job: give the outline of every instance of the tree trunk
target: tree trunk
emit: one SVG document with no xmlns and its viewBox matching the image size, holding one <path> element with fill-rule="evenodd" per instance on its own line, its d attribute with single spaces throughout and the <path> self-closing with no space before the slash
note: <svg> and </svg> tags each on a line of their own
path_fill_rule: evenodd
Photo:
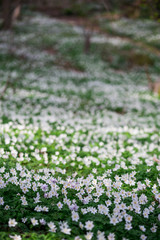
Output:
<svg viewBox="0 0 160 240">
<path fill-rule="evenodd" d="M 12 21 L 13 21 L 19 18 L 21 10 L 21 0 L 15 0 L 15 1 L 12 13 Z"/>
<path fill-rule="evenodd" d="M 2 28 L 5 30 L 7 30 L 11 28 L 12 24 L 12 20 L 11 7 L 12 0 L 3 0 L 2 4 L 3 14 L 3 21 Z"/>
<path fill-rule="evenodd" d="M 84 39 L 84 53 L 87 54 L 89 53 L 91 45 L 91 34 L 87 32 L 86 34 L 85 32 Z"/>
<path fill-rule="evenodd" d="M 17 19 L 19 17 L 21 8 L 21 0 L 3 0 L 2 4 L 3 16 L 3 20 L 2 29 L 6 30 L 11 29 L 13 21 Z"/>
</svg>

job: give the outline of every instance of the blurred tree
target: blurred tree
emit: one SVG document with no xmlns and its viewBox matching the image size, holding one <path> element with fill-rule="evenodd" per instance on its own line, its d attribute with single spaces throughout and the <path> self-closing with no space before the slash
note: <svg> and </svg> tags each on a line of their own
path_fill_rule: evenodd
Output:
<svg viewBox="0 0 160 240">
<path fill-rule="evenodd" d="M 100 4 L 102 4 L 102 5 L 105 9 L 107 11 L 111 11 L 109 10 L 113 9 L 114 3 L 116 1 L 112 0 L 111 1 L 107 0 L 100 0 Z"/>
<path fill-rule="evenodd" d="M 144 17 L 148 17 L 146 18 L 150 17 L 151 18 L 160 20 L 160 0 L 141 0 L 140 6 L 141 8 L 142 16 Z"/>
<path fill-rule="evenodd" d="M 3 0 L 2 3 L 2 14 L 3 18 L 2 29 L 6 30 L 11 28 L 12 26 L 13 21 L 17 18 L 18 18 L 20 14 L 21 4 L 21 0 Z"/>
<path fill-rule="evenodd" d="M 119 4 L 117 4 L 118 9 L 119 9 L 122 14 L 123 15 L 127 17 L 135 17 L 135 18 L 139 17 L 156 19 L 160 20 L 160 0 L 134 0 L 136 1 L 130 0 L 121 0 Z M 111 2 L 116 2 L 116 0 L 111 0 Z"/>
<path fill-rule="evenodd" d="M 99 0 L 101 1 L 97 3 L 100 5 L 94 5 L 98 2 L 95 0 L 87 0 L 85 1 L 79 1 L 79 4 L 82 4 L 83 2 L 83 8 L 85 9 L 85 13 L 84 16 L 86 17 L 84 21 L 83 20 L 81 24 L 83 31 L 84 45 L 83 49 L 85 54 L 89 54 L 91 46 L 91 39 L 94 32 L 96 18 L 95 20 L 94 16 L 95 11 L 96 13 L 97 6 L 99 11 L 99 6 L 103 5 L 103 6 L 107 11 L 108 7 L 108 0 Z"/>
</svg>

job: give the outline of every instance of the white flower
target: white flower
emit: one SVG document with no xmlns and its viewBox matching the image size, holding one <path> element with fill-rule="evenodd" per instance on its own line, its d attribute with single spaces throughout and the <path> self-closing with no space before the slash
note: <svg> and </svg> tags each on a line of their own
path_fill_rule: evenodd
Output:
<svg viewBox="0 0 160 240">
<path fill-rule="evenodd" d="M 93 233 L 92 232 L 88 232 L 85 236 L 86 240 L 91 240 L 93 236 Z"/>
<path fill-rule="evenodd" d="M 84 226 L 80 221 L 79 226 L 82 230 L 84 227 Z"/>
<path fill-rule="evenodd" d="M 145 208 L 143 212 L 143 214 L 144 218 L 148 218 L 149 213 L 149 209 L 147 208 Z"/>
<path fill-rule="evenodd" d="M 144 235 L 141 235 L 140 239 L 143 240 L 147 239 L 148 238 Z"/>
<path fill-rule="evenodd" d="M 72 220 L 77 222 L 79 220 L 79 216 L 77 212 L 73 211 L 72 212 Z"/>
<path fill-rule="evenodd" d="M 3 197 L 0 197 L 0 205 L 4 205 L 4 202 Z"/>
<path fill-rule="evenodd" d="M 56 227 L 54 223 L 53 222 L 49 222 L 48 225 L 48 227 L 51 229 L 48 231 L 52 232 L 56 232 Z"/>
<path fill-rule="evenodd" d="M 10 236 L 12 235 L 8 236 L 14 240 L 21 240 L 22 239 L 20 235 L 18 235 Z"/>
<path fill-rule="evenodd" d="M 127 223 L 132 221 L 132 216 L 128 215 L 125 217 L 125 219 Z"/>
<path fill-rule="evenodd" d="M 87 221 L 85 224 L 85 228 L 88 230 L 92 230 L 94 226 L 93 221 Z"/>
<path fill-rule="evenodd" d="M 59 209 L 62 209 L 63 205 L 60 201 L 59 203 L 58 201 L 57 206 Z"/>
<path fill-rule="evenodd" d="M 70 234 L 71 230 L 68 225 L 67 222 L 60 222 L 60 226 L 61 232 L 66 233 L 64 234 L 70 235 L 71 233 Z"/>
<path fill-rule="evenodd" d="M 104 233 L 105 232 L 98 231 L 97 234 L 97 240 L 106 240 Z"/>
<path fill-rule="evenodd" d="M 9 222 L 8 223 L 9 227 L 14 227 L 18 224 L 17 223 L 15 219 L 9 219 Z"/>
<path fill-rule="evenodd" d="M 152 228 L 149 229 L 153 232 L 156 232 L 157 230 L 157 226 L 154 224 Z"/>
<path fill-rule="evenodd" d="M 4 209 L 7 210 L 11 209 L 10 208 L 7 204 Z"/>
<path fill-rule="evenodd" d="M 110 233 L 108 236 L 108 240 L 115 240 L 115 234 L 114 233 Z"/>
<path fill-rule="evenodd" d="M 139 226 L 139 227 L 141 231 L 145 232 L 146 230 L 146 228 L 142 225 Z"/>
<path fill-rule="evenodd" d="M 130 223 L 126 223 L 125 225 L 125 229 L 128 230 L 132 229 L 132 225 Z"/>
<path fill-rule="evenodd" d="M 118 221 L 116 216 L 112 216 L 111 220 L 110 218 L 110 223 L 114 225 L 115 225 L 119 222 Z"/>
<path fill-rule="evenodd" d="M 78 236 L 77 236 L 73 239 L 76 240 L 83 240 Z"/>
<path fill-rule="evenodd" d="M 27 220 L 27 218 L 22 218 L 22 222 L 25 223 Z"/>
<path fill-rule="evenodd" d="M 39 225 L 38 224 L 38 220 L 34 219 L 36 218 L 32 218 L 30 219 L 33 226 Z"/>
</svg>

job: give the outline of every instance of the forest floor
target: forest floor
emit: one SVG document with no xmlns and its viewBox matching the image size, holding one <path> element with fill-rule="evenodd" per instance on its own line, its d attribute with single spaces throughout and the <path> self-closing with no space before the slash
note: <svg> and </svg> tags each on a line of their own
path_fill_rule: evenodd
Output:
<svg viewBox="0 0 160 240">
<path fill-rule="evenodd" d="M 154 82 L 159 81 L 160 68 L 159 41 L 159 23 L 149 20 L 135 20 L 127 19 L 107 20 L 103 18 L 98 19 L 98 27 L 92 31 L 88 53 L 84 53 L 84 29 L 92 29 L 92 24 L 88 25 L 82 21 L 71 22 L 66 19 L 55 19 L 38 13 L 26 12 L 21 21 L 15 23 L 12 31 L 0 32 L 0 161 L 0 240 L 11 239 L 52 240 L 72 239 L 77 240 L 106 240 L 131 240 L 140 239 L 159 240 L 160 230 L 160 107 L 160 96 L 149 89 L 147 75 Z"/>
</svg>

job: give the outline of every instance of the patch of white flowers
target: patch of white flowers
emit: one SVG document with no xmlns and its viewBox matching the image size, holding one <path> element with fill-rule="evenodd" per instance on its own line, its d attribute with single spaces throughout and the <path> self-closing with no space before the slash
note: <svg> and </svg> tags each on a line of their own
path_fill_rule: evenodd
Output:
<svg viewBox="0 0 160 240">
<path fill-rule="evenodd" d="M 160 151 L 160 136 L 159 132 L 160 126 L 160 104 L 158 97 L 150 94 L 146 86 L 135 83 L 138 77 L 136 73 L 118 73 L 106 67 L 103 62 L 99 61 L 95 65 L 95 59 L 90 56 L 80 56 L 77 61 L 86 67 L 83 73 L 72 69 L 67 70 L 62 67 L 53 66 L 49 69 L 44 65 L 54 61 L 56 57 L 28 45 L 29 41 L 34 40 L 34 45 L 38 44 L 41 38 L 37 38 L 38 32 L 33 33 L 31 24 L 39 25 L 39 32 L 47 35 L 46 28 L 50 28 L 53 41 L 59 39 L 59 46 L 61 50 L 65 50 L 66 44 L 70 44 L 70 37 L 66 36 L 64 41 L 59 37 L 67 32 L 76 36 L 72 39 L 72 45 L 80 41 L 80 34 L 76 29 L 59 21 L 36 15 L 29 24 L 25 18 L 21 23 L 17 23 L 17 28 L 29 27 L 25 33 L 21 33 L 14 38 L 15 50 L 15 55 L 27 58 L 28 67 L 32 63 L 34 68 L 26 71 L 21 82 L 22 86 L 14 96 L 10 88 L 1 104 L 0 115 L 2 119 L 0 123 L 0 212 L 7 215 L 7 219 L 5 223 L 9 229 L 18 229 L 23 225 L 37 229 L 42 227 L 52 234 L 61 233 L 67 238 L 75 236 L 74 240 L 82 240 L 81 236 L 87 240 L 93 239 L 102 240 L 115 240 L 121 234 L 123 240 L 130 239 L 130 233 L 136 229 L 139 239 L 147 239 L 148 234 L 153 240 L 159 230 L 160 224 L 160 167 L 159 163 Z M 9 47 L 7 40 L 9 36 L 0 32 L 0 47 L 5 54 Z M 126 24 L 124 20 L 111 26 L 116 29 Z M 2 82 L 6 79 L 8 73 L 1 69 Z M 21 235 L 10 235 L 10 239 L 21 240 Z M 10 73 L 15 79 L 19 73 L 16 69 Z M 115 39 L 114 45 L 123 45 L 119 39 Z M 94 36 L 92 40 L 100 43 L 98 36 Z M 7 66 L 12 68 L 16 64 L 20 64 L 15 62 Z M 137 29 L 132 27 L 130 31 L 134 34 Z M 144 75 L 139 74 L 139 82 Z M 144 30 L 142 37 L 149 32 Z M 18 218 L 14 212 L 21 214 Z M 74 233 L 77 228 L 80 234 Z M 101 39 L 103 44 L 107 39 Z M 129 29 L 122 29 L 129 33 Z M 38 73 L 37 68 L 43 72 Z M 4 221 L 0 220 L 2 226 Z"/>
</svg>

